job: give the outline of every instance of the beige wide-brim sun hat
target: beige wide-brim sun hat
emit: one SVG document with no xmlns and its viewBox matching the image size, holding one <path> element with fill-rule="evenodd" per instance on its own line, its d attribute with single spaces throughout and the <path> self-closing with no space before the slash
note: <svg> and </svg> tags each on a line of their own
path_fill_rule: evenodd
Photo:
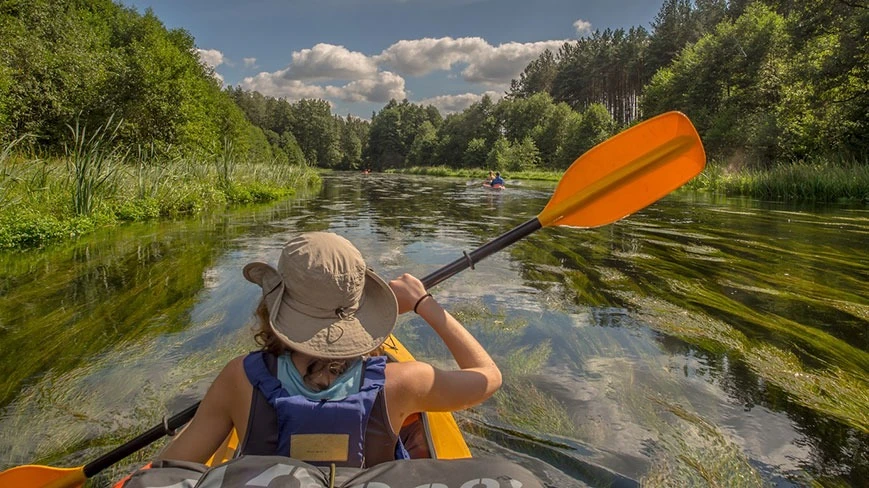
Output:
<svg viewBox="0 0 869 488">
<path fill-rule="evenodd" d="M 382 344 L 394 329 L 398 314 L 397 302 L 393 292 L 386 282 L 368 268 L 360 252 L 345 238 L 329 232 L 308 232 L 293 238 L 283 247 L 277 269 L 263 262 L 248 263 L 242 271 L 247 280 L 260 286 L 269 314 L 269 324 L 275 335 L 291 349 L 316 357 L 335 359 L 353 358 L 370 352 Z"/>
</svg>

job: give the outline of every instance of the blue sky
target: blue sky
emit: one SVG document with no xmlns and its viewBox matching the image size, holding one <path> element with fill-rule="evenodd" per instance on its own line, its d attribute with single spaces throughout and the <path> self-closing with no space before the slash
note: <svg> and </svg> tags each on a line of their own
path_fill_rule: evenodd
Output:
<svg viewBox="0 0 869 488">
<path fill-rule="evenodd" d="M 184 28 L 194 36 L 202 61 L 214 67 L 222 82 L 293 101 L 303 98 L 328 99 L 337 115 L 353 115 L 368 119 L 391 98 L 436 105 L 443 114 L 462 110 L 486 93 L 498 99 L 527 64 L 547 48 L 556 51 L 563 42 L 576 39 L 597 30 L 642 26 L 650 30 L 650 24 L 664 0 L 310 0 L 121 0 L 124 5 L 135 7 L 141 13 L 150 7 L 168 28 Z"/>
</svg>

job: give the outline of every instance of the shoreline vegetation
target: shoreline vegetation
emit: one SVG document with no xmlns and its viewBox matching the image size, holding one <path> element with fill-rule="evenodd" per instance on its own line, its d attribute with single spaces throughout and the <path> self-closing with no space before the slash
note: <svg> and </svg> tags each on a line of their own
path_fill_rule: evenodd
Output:
<svg viewBox="0 0 869 488">
<path fill-rule="evenodd" d="M 238 156 L 231 142 L 226 142 L 219 154 L 192 156 L 160 152 L 152 148 L 128 148 L 113 144 L 112 126 L 104 125 L 89 133 L 85 127 L 72 128 L 73 136 L 63 155 L 43 157 L 31 151 L 17 150 L 13 147 L 26 141 L 19 139 L 0 150 L 0 250 L 33 248 L 89 234 L 98 228 L 134 222 L 199 214 L 224 205 L 273 202 L 291 196 L 299 189 L 321 183 L 319 173 L 306 165 L 290 165 L 278 162 L 252 162 Z"/>
<path fill-rule="evenodd" d="M 859 27 L 869 22 L 869 10 L 844 2 L 795 1 L 703 2 L 664 0 L 648 31 L 645 27 L 596 31 L 532 59 L 499 99 L 485 94 L 462 110 L 442 113 L 435 105 L 392 99 L 367 119 L 335 115 L 329 100 L 272 96 L 238 86 L 225 86 L 187 30 L 167 28 L 151 9 L 143 12 L 110 0 L 31 0 L 0 9 L 0 208 L 0 249 L 30 248 L 82 235 L 100 226 L 202 212 L 217 205 L 272 201 L 289 196 L 296 187 L 318 182 L 318 171 L 349 170 L 484 178 L 489 170 L 499 171 L 509 180 L 557 180 L 578 156 L 627 127 L 664 112 L 678 109 L 691 118 L 709 155 L 708 167 L 684 188 L 773 201 L 869 204 L 868 85 L 864 59 L 868 41 Z"/>
<path fill-rule="evenodd" d="M 790 164 L 781 164 L 768 168 L 735 170 L 718 161 L 711 161 L 702 172 L 684 186 L 685 190 L 702 191 L 723 194 L 729 196 L 744 196 L 764 200 L 787 202 L 857 203 L 869 204 L 869 163 L 820 161 L 816 162 L 798 162 Z M 488 173 L 487 169 L 452 168 L 445 166 L 414 166 L 416 167 L 387 169 L 386 173 L 468 178 L 484 180 Z M 528 170 L 503 173 L 509 187 L 511 180 L 560 181 L 564 171 Z"/>
</svg>

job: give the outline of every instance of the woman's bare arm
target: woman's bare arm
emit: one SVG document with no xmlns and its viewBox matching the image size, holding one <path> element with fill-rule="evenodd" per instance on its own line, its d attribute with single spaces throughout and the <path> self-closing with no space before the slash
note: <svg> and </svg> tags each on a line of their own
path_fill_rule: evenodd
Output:
<svg viewBox="0 0 869 488">
<path fill-rule="evenodd" d="M 398 401 L 400 405 L 398 415 L 403 418 L 416 411 L 454 411 L 479 404 L 492 395 L 501 385 L 502 380 L 500 370 L 482 346 L 464 327 L 461 323 L 439 305 L 433 297 L 427 297 L 417 306 L 417 312 L 440 336 L 461 369 L 449 371 L 441 370 L 423 362 L 396 363 L 388 365 L 388 375 L 400 392 L 387 390 L 388 402 Z M 399 314 L 409 311 L 426 292 L 421 282 L 413 276 L 406 274 L 390 283 L 399 303 Z"/>
<path fill-rule="evenodd" d="M 242 363 L 243 357 L 233 359 L 228 363 L 214 381 L 202 401 L 193 419 L 171 442 L 157 457 L 161 459 L 170 459 L 205 463 L 226 438 L 234 425 L 232 418 L 233 403 L 240 393 L 237 386 L 240 373 L 244 375 Z"/>
</svg>

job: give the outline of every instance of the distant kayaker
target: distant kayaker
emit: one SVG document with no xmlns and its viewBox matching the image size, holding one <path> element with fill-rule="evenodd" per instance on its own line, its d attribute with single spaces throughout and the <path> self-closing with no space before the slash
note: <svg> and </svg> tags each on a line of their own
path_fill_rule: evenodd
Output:
<svg viewBox="0 0 869 488">
<path fill-rule="evenodd" d="M 504 186 L 505 182 L 501 176 L 500 172 L 495 172 L 494 177 L 488 184 L 492 187 Z"/>
<path fill-rule="evenodd" d="M 491 170 L 490 169 L 488 176 L 485 181 L 485 184 L 491 184 L 492 180 L 496 179 L 495 178 L 495 172 Z"/>
<path fill-rule="evenodd" d="M 328 232 L 309 232 L 293 238 L 283 248 L 276 268 L 258 261 L 244 266 L 244 278 L 261 287 L 262 295 L 256 314 L 260 327 L 255 337 L 263 349 L 231 360 L 212 383 L 191 423 L 161 452 L 158 458 L 205 462 L 235 427 L 240 440 L 239 454 L 289 456 L 312 464 L 369 467 L 386 461 L 408 457 L 398 435 L 406 419 L 423 411 L 454 411 L 477 405 L 492 395 L 501 385 L 501 372 L 480 343 L 426 291 L 420 280 L 406 273 L 388 284 L 368 268 L 360 253 L 347 239 Z M 424 362 L 386 362 L 386 356 L 369 355 L 383 344 L 393 330 L 398 314 L 411 311 L 421 316 L 445 342 L 460 369 L 444 371 Z"/>
</svg>

